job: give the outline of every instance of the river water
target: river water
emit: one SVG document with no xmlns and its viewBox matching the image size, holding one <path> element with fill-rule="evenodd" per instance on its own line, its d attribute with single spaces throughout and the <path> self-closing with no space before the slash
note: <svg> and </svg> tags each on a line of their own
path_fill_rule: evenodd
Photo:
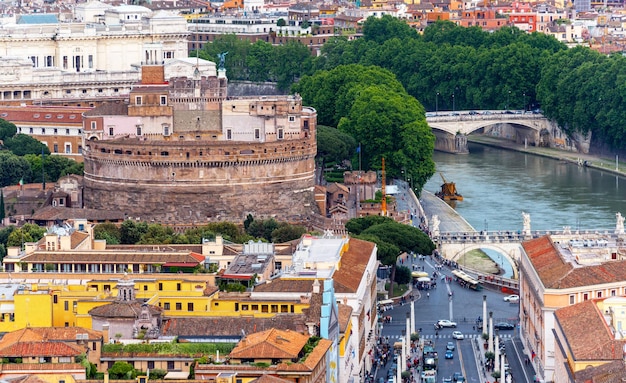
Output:
<svg viewBox="0 0 626 383">
<path fill-rule="evenodd" d="M 477 231 L 488 230 L 518 231 L 523 227 L 522 212 L 530 213 L 531 230 L 563 230 L 564 226 L 569 226 L 571 230 L 615 231 L 616 213 L 620 212 L 626 217 L 626 179 L 606 172 L 529 154 L 506 150 L 469 143 L 470 155 L 456 155 L 435 151 L 433 158 L 436 164 L 437 172 L 427 183 L 424 188 L 433 193 L 439 190 L 442 183 L 441 172 L 447 181 L 456 183 L 457 191 L 464 196 L 464 200 L 456 203 L 455 208 Z"/>
</svg>

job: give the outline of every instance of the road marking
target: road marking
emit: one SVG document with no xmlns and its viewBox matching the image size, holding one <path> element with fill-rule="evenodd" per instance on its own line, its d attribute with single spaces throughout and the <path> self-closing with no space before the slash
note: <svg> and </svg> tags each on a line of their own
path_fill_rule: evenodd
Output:
<svg viewBox="0 0 626 383">
<path fill-rule="evenodd" d="M 462 351 L 460 347 L 458 347 L 458 344 L 459 340 L 457 340 L 457 346 L 458 350 L 459 360 L 461 364 L 461 372 L 465 378 L 466 374 L 466 373 L 463 360 L 463 356 Z"/>
</svg>

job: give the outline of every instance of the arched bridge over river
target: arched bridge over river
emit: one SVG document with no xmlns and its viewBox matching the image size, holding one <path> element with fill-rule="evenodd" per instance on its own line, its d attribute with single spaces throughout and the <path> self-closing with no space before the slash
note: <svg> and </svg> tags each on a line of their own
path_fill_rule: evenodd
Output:
<svg viewBox="0 0 626 383">
<path fill-rule="evenodd" d="M 427 113 L 426 119 L 436 137 L 435 149 L 441 151 L 460 154 L 468 153 L 467 135 L 475 132 L 492 136 L 499 137 L 534 146 L 549 146 L 554 138 L 563 134 L 555 123 L 549 120 L 541 114 L 521 111 L 460 111 L 458 112 L 447 112 Z"/>
</svg>

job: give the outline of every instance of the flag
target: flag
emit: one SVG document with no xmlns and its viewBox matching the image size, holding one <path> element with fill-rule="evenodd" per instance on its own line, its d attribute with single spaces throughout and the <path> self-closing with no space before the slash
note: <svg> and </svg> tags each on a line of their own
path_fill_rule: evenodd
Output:
<svg viewBox="0 0 626 383">
<path fill-rule="evenodd" d="M 22 177 L 19 182 L 19 185 L 22 186 L 24 185 L 24 182 Z"/>
<path fill-rule="evenodd" d="M 361 145 L 360 143 L 356 150 L 356 153 L 360 153 L 361 151 Z"/>
</svg>

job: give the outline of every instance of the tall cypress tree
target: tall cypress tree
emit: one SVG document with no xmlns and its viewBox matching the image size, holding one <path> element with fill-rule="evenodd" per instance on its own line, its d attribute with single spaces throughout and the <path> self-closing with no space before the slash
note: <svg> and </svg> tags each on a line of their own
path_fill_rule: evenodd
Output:
<svg viewBox="0 0 626 383">
<path fill-rule="evenodd" d="M 4 200 L 3 191 L 4 190 L 0 191 L 0 220 L 3 220 L 5 217 L 5 205 Z"/>
</svg>

